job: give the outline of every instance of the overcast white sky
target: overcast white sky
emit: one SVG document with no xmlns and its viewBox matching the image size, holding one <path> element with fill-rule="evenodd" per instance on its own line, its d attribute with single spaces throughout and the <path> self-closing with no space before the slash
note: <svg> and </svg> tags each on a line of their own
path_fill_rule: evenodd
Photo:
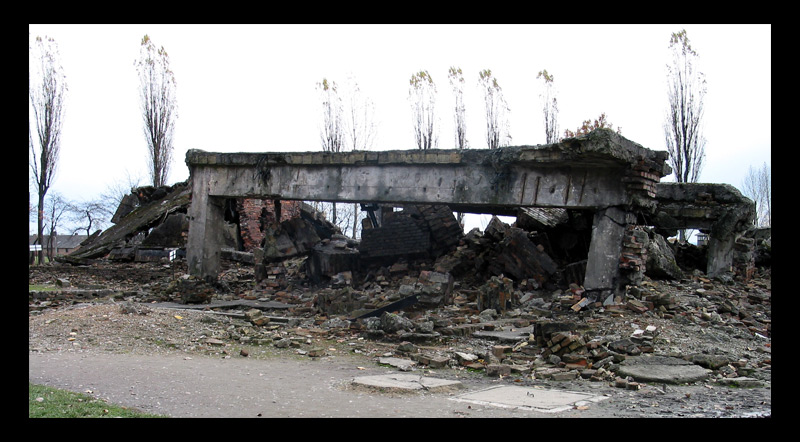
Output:
<svg viewBox="0 0 800 442">
<path fill-rule="evenodd" d="M 318 25 L 29 25 L 30 37 L 49 35 L 57 41 L 69 89 L 66 103 L 60 162 L 52 189 L 72 200 L 92 200 L 114 182 L 125 182 L 127 175 L 141 177 L 141 184 L 148 184 L 146 148 L 138 102 L 138 81 L 134 65 L 142 36 L 148 34 L 155 44 L 166 48 L 177 80 L 178 119 L 170 184 L 189 178 L 184 156 L 188 149 L 227 152 L 321 151 L 318 126 L 320 102 L 314 86 L 324 77 L 343 85 L 351 73 L 365 94 L 374 101 L 378 128 L 374 150 L 415 149 L 407 87 L 410 76 L 417 71 L 428 70 L 440 90 L 437 105 L 441 126 L 439 149 L 454 148 L 452 96 L 446 73 L 450 66 L 461 67 L 464 73 L 468 140 L 472 148 L 486 148 L 483 98 L 477 85 L 479 70 L 491 69 L 509 103 L 512 145 L 545 144 L 541 100 L 542 84 L 535 75 L 544 68 L 554 76 L 559 106 L 558 119 L 561 133 L 605 112 L 611 123 L 627 138 L 653 150 L 666 150 L 662 125 L 667 104 L 666 67 L 670 59 L 668 47 L 670 34 L 685 28 L 708 83 L 705 110 L 706 163 L 699 181 L 731 184 L 739 188 L 750 166 L 771 165 L 771 25 L 760 25 Z"/>
</svg>

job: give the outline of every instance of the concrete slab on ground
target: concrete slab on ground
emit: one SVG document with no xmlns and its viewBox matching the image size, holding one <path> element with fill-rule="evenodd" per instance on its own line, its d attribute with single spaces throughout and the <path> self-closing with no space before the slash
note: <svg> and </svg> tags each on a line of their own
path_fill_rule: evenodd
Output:
<svg viewBox="0 0 800 442">
<path fill-rule="evenodd" d="M 429 377 L 413 374 L 388 374 L 384 375 L 365 376 L 356 378 L 352 381 L 353 385 L 377 389 L 415 391 L 419 390 L 430 391 L 439 391 L 464 388 L 463 384 L 459 381 L 449 380 Z"/>
<path fill-rule="evenodd" d="M 713 371 L 679 358 L 663 356 L 639 356 L 626 358 L 620 365 L 617 374 L 622 377 L 629 376 L 638 382 L 651 382 L 671 384 L 679 384 L 697 382 L 707 379 Z"/>
<path fill-rule="evenodd" d="M 505 330 L 495 330 L 491 331 L 481 330 L 474 332 L 472 336 L 491 339 L 504 342 L 517 342 L 522 339 L 526 339 L 529 335 L 533 333 L 533 326 L 529 326 L 525 327 L 522 327 Z"/>
<path fill-rule="evenodd" d="M 475 392 L 466 393 L 450 399 L 458 401 L 474 403 L 474 404 L 523 409 L 547 413 L 554 413 L 571 409 L 575 407 L 595 403 L 608 398 L 604 396 L 558 390 L 548 390 L 535 388 L 515 386 L 497 386 Z"/>
</svg>

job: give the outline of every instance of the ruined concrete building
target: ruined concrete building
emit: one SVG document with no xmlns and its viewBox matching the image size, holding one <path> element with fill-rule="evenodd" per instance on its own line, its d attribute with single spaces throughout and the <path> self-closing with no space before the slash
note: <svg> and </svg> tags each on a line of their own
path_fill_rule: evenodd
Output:
<svg viewBox="0 0 800 442">
<path fill-rule="evenodd" d="M 563 209 L 567 215 L 581 213 L 588 230 L 588 252 L 582 272 L 584 289 L 595 299 L 613 300 L 645 267 L 645 235 L 639 225 L 654 226 L 660 229 L 699 228 L 711 235 L 712 244 L 708 270 L 711 274 L 732 269 L 732 257 L 730 251 L 747 226 L 752 224 L 750 202 L 733 189 L 716 185 L 682 185 L 680 192 L 658 182 L 670 172 L 666 152 L 647 149 L 609 130 L 597 130 L 589 134 L 550 145 L 509 147 L 493 150 L 425 150 L 335 153 L 321 152 L 291 153 L 213 153 L 190 149 L 185 160 L 191 172 L 192 202 L 189 213 L 188 264 L 190 273 L 212 281 L 219 272 L 226 198 L 267 198 L 283 201 L 328 201 L 400 206 L 429 205 L 447 206 L 447 211 L 517 215 L 520 208 L 530 215 L 538 208 Z M 419 234 L 419 224 L 412 218 L 397 217 L 383 221 L 405 235 Z M 410 245 L 402 242 L 390 243 L 391 237 L 378 240 L 389 250 Z M 365 256 L 380 257 L 379 247 L 367 245 Z M 366 233 L 364 240 L 368 244 L 379 233 Z"/>
<path fill-rule="evenodd" d="M 507 147 L 493 150 L 422 150 L 336 153 L 322 152 L 286 153 L 213 153 L 190 149 L 185 158 L 191 174 L 188 182 L 158 189 L 138 188 L 124 200 L 114 218 L 115 226 L 94 236 L 68 258 L 73 262 L 104 256 L 114 259 L 157 260 L 171 249 L 185 254 L 190 274 L 207 281 L 217 280 L 221 258 L 236 258 L 256 265 L 256 278 L 265 273 L 264 265 L 294 256 L 308 256 L 307 265 L 312 281 L 369 264 L 390 264 L 400 258 L 435 258 L 437 268 L 450 271 L 464 270 L 463 260 L 479 261 L 491 276 L 508 276 L 518 281 L 532 279 L 543 285 L 555 279 L 582 287 L 588 300 L 612 303 L 647 270 L 664 277 L 675 277 L 681 270 L 662 251 L 669 249 L 663 236 L 674 236 L 678 229 L 698 229 L 709 236 L 706 272 L 710 277 L 734 273 L 746 278 L 753 272 L 753 203 L 729 185 L 660 183 L 671 171 L 666 163 L 667 152 L 649 150 L 611 131 L 600 129 L 587 135 L 548 145 Z M 359 242 L 344 237 L 303 201 L 360 203 L 370 214 Z M 516 225 L 509 227 L 494 219 L 481 238 L 463 232 L 452 212 L 481 213 L 516 216 Z M 462 245 L 466 242 L 490 244 L 506 253 L 482 256 Z"/>
</svg>

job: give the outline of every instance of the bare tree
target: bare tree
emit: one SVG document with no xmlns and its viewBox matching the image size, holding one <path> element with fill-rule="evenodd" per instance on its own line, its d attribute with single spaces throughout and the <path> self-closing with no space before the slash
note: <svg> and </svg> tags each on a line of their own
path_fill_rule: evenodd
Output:
<svg viewBox="0 0 800 442">
<path fill-rule="evenodd" d="M 343 108 L 342 101 L 338 94 L 338 89 L 335 81 L 329 82 L 326 77 L 321 82 L 317 83 L 317 89 L 320 95 L 322 106 L 322 125 L 320 129 L 321 142 L 323 151 L 330 152 L 340 152 L 344 144 L 345 131 L 343 121 Z"/>
<path fill-rule="evenodd" d="M 352 230 L 355 225 L 353 222 L 354 217 L 358 215 L 353 213 L 358 209 L 358 204 L 345 204 L 327 203 L 322 205 L 324 209 L 332 210 L 335 206 L 337 213 L 337 221 L 332 221 L 339 229 L 343 235 L 349 236 L 356 239 L 356 231 Z"/>
<path fill-rule="evenodd" d="M 704 74 L 696 70 L 695 63 L 698 54 L 691 48 L 685 29 L 677 33 L 671 33 L 670 48 L 672 52 L 672 63 L 668 67 L 668 109 L 664 126 L 666 143 L 670 163 L 678 183 L 697 182 L 702 169 L 705 156 L 704 148 L 706 141 L 702 134 L 703 102 L 706 91 L 706 83 Z"/>
<path fill-rule="evenodd" d="M 756 169 L 752 166 L 749 167 L 748 173 L 742 184 L 742 193 L 754 201 L 756 205 L 756 218 L 755 222 L 757 226 L 766 227 L 771 226 L 771 171 L 765 162 L 761 169 Z"/>
<path fill-rule="evenodd" d="M 340 152 L 344 145 L 345 136 L 344 119 L 344 114 L 342 101 L 338 94 L 338 89 L 335 81 L 329 82 L 326 77 L 321 82 L 317 83 L 317 89 L 320 95 L 322 106 L 322 124 L 320 130 L 321 141 L 323 151 L 330 152 Z M 332 223 L 337 224 L 337 210 L 336 203 L 332 202 Z"/>
<path fill-rule="evenodd" d="M 559 141 L 558 132 L 558 124 L 557 120 L 558 110 L 553 83 L 555 78 L 548 73 L 546 69 L 538 72 L 537 79 L 541 78 L 544 82 L 544 90 L 540 97 L 543 103 L 543 107 L 544 125 L 547 144 L 557 143 Z"/>
<path fill-rule="evenodd" d="M 464 98 L 464 86 L 465 82 L 462 69 L 458 67 L 451 66 L 448 71 L 448 77 L 454 96 L 455 101 L 454 108 L 455 138 L 455 147 L 458 149 L 467 149 L 469 146 L 466 136 L 466 120 Z M 464 224 L 464 212 L 456 212 L 455 215 L 458 222 L 462 227 Z"/>
<path fill-rule="evenodd" d="M 487 144 L 489 149 L 495 149 L 503 145 L 507 145 L 511 138 L 509 131 L 509 123 L 507 117 L 510 110 L 503 96 L 502 89 L 499 85 L 496 78 L 492 76 L 491 70 L 485 69 L 479 73 L 479 84 L 483 89 L 485 101 L 486 121 L 486 136 Z"/>
<path fill-rule="evenodd" d="M 162 186 L 167 184 L 172 160 L 174 128 L 177 117 L 177 107 L 176 82 L 174 74 L 170 69 L 169 57 L 163 46 L 157 49 L 149 36 L 145 35 L 142 39 L 139 58 L 135 63 L 139 75 L 141 108 L 144 125 L 144 132 L 148 145 L 149 154 L 148 159 L 153 186 Z"/>
<path fill-rule="evenodd" d="M 368 150 L 372 148 L 375 139 L 376 131 L 376 123 L 374 117 L 374 103 L 369 97 L 363 94 L 354 76 L 350 74 L 347 79 L 345 95 L 347 100 L 343 110 L 344 120 L 343 124 L 345 129 L 347 141 L 351 150 L 355 151 Z"/>
<path fill-rule="evenodd" d="M 356 80 L 354 75 L 350 74 L 347 79 L 346 102 L 344 114 L 344 124 L 347 134 L 347 140 L 351 150 L 355 151 L 372 149 L 377 129 L 374 115 L 374 104 L 370 98 L 363 94 Z M 361 216 L 358 203 L 354 203 L 349 217 L 352 221 L 352 237 L 356 238 L 358 234 L 359 220 Z"/>
<path fill-rule="evenodd" d="M 71 203 L 69 208 L 71 221 L 80 227 L 73 228 L 73 234 L 78 231 L 85 230 L 87 237 L 91 235 L 93 229 L 101 229 L 108 225 L 110 219 L 113 214 L 102 200 L 91 200 Z"/>
<path fill-rule="evenodd" d="M 58 228 L 61 226 L 62 218 L 69 213 L 70 203 L 64 199 L 61 194 L 56 192 L 50 194 L 47 199 L 45 205 L 46 219 L 49 227 L 48 240 L 46 245 L 48 257 L 51 262 L 55 254 L 54 247 L 55 249 Z M 40 239 L 40 242 L 44 249 L 45 245 Z"/>
<path fill-rule="evenodd" d="M 466 128 L 465 109 L 463 93 L 463 86 L 465 82 L 461 68 L 450 67 L 448 76 L 455 98 L 454 114 L 455 122 L 455 145 L 457 149 L 463 149 L 468 148 L 468 143 L 466 137 Z"/>
<path fill-rule="evenodd" d="M 124 198 L 128 195 L 135 189 L 141 186 L 142 178 L 138 176 L 132 176 L 129 171 L 125 171 L 125 180 L 118 180 L 107 186 L 105 191 L 101 193 L 99 200 L 110 214 L 114 214 Z"/>
<path fill-rule="evenodd" d="M 29 96 L 33 119 L 31 123 L 35 129 L 35 140 L 29 124 L 30 166 L 38 193 L 38 212 L 37 219 L 38 237 L 42 238 L 44 227 L 44 204 L 45 198 L 54 178 L 60 152 L 64 110 L 64 102 L 67 89 L 66 77 L 62 68 L 57 44 L 54 39 L 48 37 L 42 38 L 37 36 L 30 51 L 29 64 Z M 44 262 L 44 250 L 39 250 L 39 263 Z"/>
<path fill-rule="evenodd" d="M 426 71 L 419 71 L 411 76 L 409 83 L 409 99 L 411 103 L 412 111 L 412 118 L 416 143 L 419 149 L 423 150 L 436 148 L 438 144 L 438 126 L 435 113 L 436 87 L 431 75 Z"/>
</svg>

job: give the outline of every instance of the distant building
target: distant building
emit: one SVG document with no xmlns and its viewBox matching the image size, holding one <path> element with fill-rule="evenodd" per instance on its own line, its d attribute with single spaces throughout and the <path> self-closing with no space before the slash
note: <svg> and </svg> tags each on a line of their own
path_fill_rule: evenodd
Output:
<svg viewBox="0 0 800 442">
<path fill-rule="evenodd" d="M 76 234 L 72 235 L 55 235 L 53 247 L 54 249 L 54 256 L 65 255 L 79 248 L 81 242 L 85 241 L 88 238 L 87 235 L 81 235 Z M 38 241 L 38 235 L 29 235 L 29 245 L 41 245 L 46 254 L 46 252 L 50 246 L 50 235 L 43 235 L 43 242 Z"/>
</svg>

